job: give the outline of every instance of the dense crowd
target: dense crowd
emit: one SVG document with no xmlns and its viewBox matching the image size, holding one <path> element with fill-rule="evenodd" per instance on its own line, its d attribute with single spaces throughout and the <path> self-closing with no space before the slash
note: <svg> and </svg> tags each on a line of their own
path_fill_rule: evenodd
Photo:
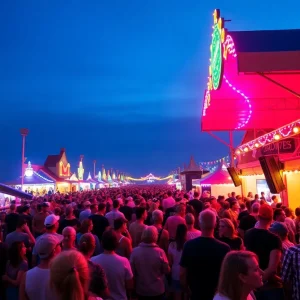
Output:
<svg viewBox="0 0 300 300">
<path fill-rule="evenodd" d="M 287 299 L 300 300 L 300 247 L 298 246 L 300 229 L 300 207 L 294 211 L 278 202 L 276 195 L 267 200 L 264 194 L 253 196 L 250 192 L 247 198 L 232 194 L 215 198 L 208 191 L 201 194 L 194 189 L 188 193 L 170 189 L 170 186 L 153 186 L 147 186 L 105 189 L 64 194 L 57 193 L 36 198 L 30 202 L 22 201 L 21 205 L 11 204 L 8 210 L 1 212 L 0 261 L 0 299 L 42 300 L 46 299 L 63 300 L 86 300 L 101 299 L 124 300 L 128 299 L 153 300 L 171 299 L 178 300 L 250 300 Z"/>
</svg>

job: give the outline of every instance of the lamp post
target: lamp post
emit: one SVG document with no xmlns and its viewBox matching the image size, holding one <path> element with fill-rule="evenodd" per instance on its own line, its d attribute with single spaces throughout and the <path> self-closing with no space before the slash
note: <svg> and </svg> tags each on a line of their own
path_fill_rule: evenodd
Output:
<svg viewBox="0 0 300 300">
<path fill-rule="evenodd" d="M 94 180 L 96 176 L 96 160 L 93 160 L 94 170 Z"/>
<path fill-rule="evenodd" d="M 21 190 L 23 190 L 24 178 L 24 171 L 25 155 L 25 144 L 26 136 L 28 135 L 29 131 L 29 130 L 25 128 L 21 128 L 23 129 L 20 129 L 20 133 L 22 137 L 22 169 L 21 167 L 22 172 L 21 177 Z"/>
</svg>

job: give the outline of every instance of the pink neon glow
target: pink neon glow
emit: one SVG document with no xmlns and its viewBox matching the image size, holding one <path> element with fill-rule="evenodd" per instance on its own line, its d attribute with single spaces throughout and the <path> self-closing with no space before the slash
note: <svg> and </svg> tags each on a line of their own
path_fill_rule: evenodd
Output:
<svg viewBox="0 0 300 300">
<path fill-rule="evenodd" d="M 233 91 L 234 91 L 244 98 L 244 101 L 247 103 L 248 107 L 248 115 L 245 121 L 241 122 L 236 128 L 236 129 L 240 129 L 244 127 L 249 121 L 252 115 L 252 107 L 250 99 L 241 91 L 230 82 L 226 76 L 227 75 L 223 75 L 223 78 L 229 87 L 231 87 Z M 236 51 L 232 37 L 229 35 L 227 35 L 224 44 L 224 51 L 226 56 L 226 52 L 231 55 L 236 59 L 237 57 Z"/>
<path fill-rule="evenodd" d="M 235 92 L 242 96 L 245 102 L 248 106 L 248 114 L 245 120 L 238 124 L 238 126 L 234 129 L 240 129 L 247 125 L 249 121 L 251 118 L 253 112 L 251 102 L 248 96 L 247 96 L 240 90 L 235 86 L 230 81 L 224 73 L 223 78 L 228 86 Z M 234 58 L 236 59 L 237 55 L 234 43 L 232 37 L 228 34 L 225 41 L 223 45 L 224 49 L 224 59 L 228 60 L 228 55 L 230 55 Z M 204 105 L 203 110 L 203 116 L 206 116 L 206 111 L 210 105 L 210 92 L 209 88 L 208 88 L 205 93 Z"/>
</svg>

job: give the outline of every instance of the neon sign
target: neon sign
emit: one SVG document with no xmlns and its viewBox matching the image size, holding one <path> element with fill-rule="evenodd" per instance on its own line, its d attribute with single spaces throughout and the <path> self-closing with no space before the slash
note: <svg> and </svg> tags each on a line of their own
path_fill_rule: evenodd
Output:
<svg viewBox="0 0 300 300">
<path fill-rule="evenodd" d="M 223 43 L 225 42 L 226 32 L 224 28 L 224 20 L 220 16 L 220 10 L 216 9 L 213 14 L 214 18 L 214 21 L 212 37 L 212 42 L 210 48 L 211 54 L 209 70 L 209 89 L 212 90 L 212 89 L 216 90 L 220 88 L 222 82 L 223 68 Z"/>
</svg>

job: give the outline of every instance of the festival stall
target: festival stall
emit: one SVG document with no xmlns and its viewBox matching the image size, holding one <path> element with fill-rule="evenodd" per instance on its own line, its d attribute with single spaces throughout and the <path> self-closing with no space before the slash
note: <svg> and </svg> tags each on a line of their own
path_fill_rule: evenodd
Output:
<svg viewBox="0 0 300 300">
<path fill-rule="evenodd" d="M 17 189 L 11 187 L 7 185 L 3 184 L 0 183 L 0 209 L 4 209 L 7 208 L 12 200 L 23 199 L 31 200 L 33 197 L 33 195 L 28 193 L 23 192 Z"/>
<path fill-rule="evenodd" d="M 242 195 L 242 191 L 241 186 L 237 187 L 235 187 L 231 178 L 230 175 L 227 170 L 227 165 L 223 164 L 214 172 L 202 179 L 193 181 L 193 185 L 200 185 L 201 187 L 202 192 L 206 190 L 210 192 L 211 195 L 217 197 L 220 195 L 227 197 L 228 194 L 234 192 L 238 195 Z"/>
<path fill-rule="evenodd" d="M 276 155 L 283 164 L 280 166 L 286 189 L 281 194 L 284 203 L 295 209 L 300 204 L 297 198 L 300 192 L 300 172 L 299 146 L 300 120 L 300 88 L 299 84 L 300 76 L 300 30 L 273 30 L 251 31 L 227 31 L 224 25 L 225 21 L 221 17 L 219 9 L 214 11 L 213 18 L 213 28 L 208 83 L 205 91 L 201 125 L 203 131 L 234 131 L 241 130 L 246 131 L 242 144 L 235 150 L 231 140 L 229 145 L 231 154 L 235 153 L 238 159 L 237 165 L 241 174 L 244 193 L 251 192 L 256 193 L 265 186 L 263 171 L 258 159 L 263 156 Z"/>
<path fill-rule="evenodd" d="M 26 193 L 30 193 L 34 195 L 35 196 L 44 195 L 48 193 L 53 193 L 55 189 L 55 182 L 49 178 L 40 174 L 38 171 L 35 171 L 30 161 L 29 161 L 25 170 L 23 178 L 23 189 Z M 14 186 L 16 189 L 21 190 L 22 184 L 22 178 L 20 177 L 15 180 L 7 183 L 7 185 L 12 186 Z"/>
</svg>

